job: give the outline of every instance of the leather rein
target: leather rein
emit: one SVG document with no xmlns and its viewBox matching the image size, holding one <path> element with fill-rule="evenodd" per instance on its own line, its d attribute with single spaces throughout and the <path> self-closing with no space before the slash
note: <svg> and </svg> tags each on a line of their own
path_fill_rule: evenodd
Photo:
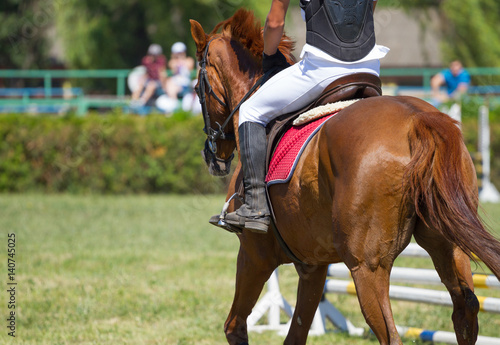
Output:
<svg viewBox="0 0 500 345">
<path fill-rule="evenodd" d="M 216 123 L 219 128 L 215 129 L 211 126 L 210 114 L 209 116 L 207 105 L 207 94 L 213 96 L 217 102 L 225 108 L 228 108 L 225 102 L 218 97 L 210 84 L 206 67 L 208 63 L 208 52 L 210 44 L 216 39 L 214 38 L 209 41 L 204 51 L 202 58 L 199 63 L 200 67 L 199 78 L 199 85 L 196 89 L 201 105 L 204 122 L 204 128 L 203 130 L 207 136 L 208 149 L 215 155 L 217 149 L 216 140 L 220 139 L 227 140 L 235 140 L 235 136 L 234 133 L 226 133 L 225 129 L 235 114 L 239 109 L 242 103 L 248 99 L 258 87 L 262 85 L 269 77 L 275 73 L 276 69 L 271 69 L 261 76 L 230 113 L 226 120 L 221 124 L 217 122 Z M 228 161 L 232 159 L 233 155 L 228 159 Z"/>
</svg>

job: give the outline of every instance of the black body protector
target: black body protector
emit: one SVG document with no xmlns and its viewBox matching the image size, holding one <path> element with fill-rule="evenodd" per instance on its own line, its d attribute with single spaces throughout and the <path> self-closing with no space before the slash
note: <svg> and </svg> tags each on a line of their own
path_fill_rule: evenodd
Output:
<svg viewBox="0 0 500 345">
<path fill-rule="evenodd" d="M 306 25 L 307 29 L 306 38 L 307 43 L 320 49 L 335 58 L 340 60 L 349 62 L 356 61 L 366 56 L 372 49 L 375 45 L 375 37 L 373 17 L 373 0 L 312 0 L 310 1 L 300 0 L 300 6 L 305 11 Z"/>
</svg>

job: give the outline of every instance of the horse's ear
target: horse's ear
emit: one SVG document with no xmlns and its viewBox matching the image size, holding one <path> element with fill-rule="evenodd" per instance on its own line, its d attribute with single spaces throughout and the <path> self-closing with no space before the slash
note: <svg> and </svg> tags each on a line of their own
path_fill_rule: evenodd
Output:
<svg viewBox="0 0 500 345">
<path fill-rule="evenodd" d="M 201 24 L 196 21 L 191 19 L 190 21 L 191 27 L 191 34 L 196 44 L 198 52 L 202 52 L 205 48 L 207 43 L 207 39 L 208 37 L 204 31 L 201 25 Z"/>
</svg>

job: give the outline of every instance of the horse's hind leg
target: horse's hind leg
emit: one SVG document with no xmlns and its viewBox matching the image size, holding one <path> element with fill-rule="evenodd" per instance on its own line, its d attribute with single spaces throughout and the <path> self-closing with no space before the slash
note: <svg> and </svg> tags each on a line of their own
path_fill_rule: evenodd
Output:
<svg viewBox="0 0 500 345">
<path fill-rule="evenodd" d="M 383 267 L 379 265 L 372 267 L 365 261 L 356 267 L 351 268 L 351 272 L 356 287 L 356 291 L 361 309 L 367 323 L 382 345 L 402 344 L 394 322 L 390 302 L 389 294 L 390 272 L 390 267 Z"/>
<path fill-rule="evenodd" d="M 473 291 L 474 291 L 470 264 L 470 260 L 466 254 L 456 246 L 448 241 L 436 231 L 425 226 L 422 221 L 418 221 L 414 235 L 417 243 L 425 249 L 430 255 L 441 280 L 450 293 L 453 304 L 453 311 L 452 318 L 457 338 L 458 344 L 462 345 L 475 343 L 478 335 L 478 327 L 477 314 L 479 310 L 479 303 Z"/>
<path fill-rule="evenodd" d="M 284 342 L 287 345 L 295 345 L 306 344 L 307 336 L 319 303 L 323 294 L 328 265 L 318 266 L 300 265 L 296 263 L 296 269 L 299 275 L 299 281 L 296 307 L 293 316 L 289 332 Z"/>
</svg>

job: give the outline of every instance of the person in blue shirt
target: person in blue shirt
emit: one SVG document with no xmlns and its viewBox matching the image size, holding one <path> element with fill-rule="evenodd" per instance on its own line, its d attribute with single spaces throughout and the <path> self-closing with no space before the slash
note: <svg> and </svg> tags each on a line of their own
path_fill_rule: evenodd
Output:
<svg viewBox="0 0 500 345">
<path fill-rule="evenodd" d="M 466 93 L 470 84 L 470 75 L 463 67 L 462 63 L 460 61 L 456 60 L 450 63 L 450 68 L 443 71 L 435 75 L 431 80 L 431 85 L 433 92 L 433 98 L 441 102 L 444 102 L 450 99 L 457 99 Z M 439 90 L 442 85 L 446 86 L 447 94 L 445 95 L 440 94 Z"/>
</svg>

